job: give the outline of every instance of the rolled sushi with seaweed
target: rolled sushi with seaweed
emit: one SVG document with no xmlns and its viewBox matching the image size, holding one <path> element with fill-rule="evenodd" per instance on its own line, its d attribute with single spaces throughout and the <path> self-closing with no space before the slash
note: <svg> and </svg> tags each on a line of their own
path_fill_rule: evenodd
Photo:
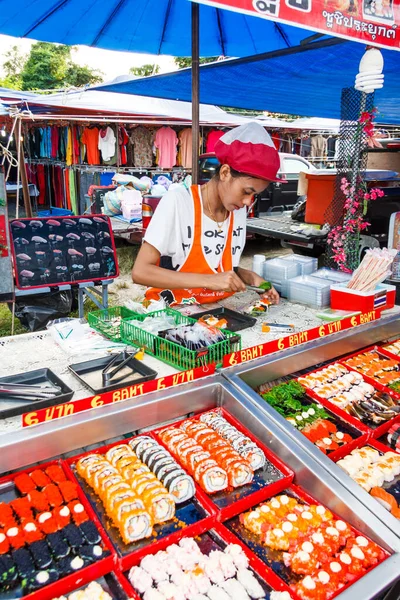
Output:
<svg viewBox="0 0 400 600">
<path fill-rule="evenodd" d="M 46 540 L 49 546 L 51 552 L 54 558 L 58 560 L 66 556 L 70 553 L 70 547 L 66 541 L 63 536 L 62 531 L 58 531 L 47 536 Z"/>
<path fill-rule="evenodd" d="M 49 547 L 45 540 L 42 540 L 31 543 L 29 549 L 32 554 L 35 564 L 40 570 L 47 569 L 52 563 L 52 558 Z"/>
<path fill-rule="evenodd" d="M 176 503 L 179 504 L 185 502 L 190 499 L 195 495 L 195 485 L 193 479 L 182 469 L 178 468 L 176 471 L 172 471 L 166 474 L 162 482 L 173 497 Z"/>
<path fill-rule="evenodd" d="M 11 553 L 12 558 L 17 568 L 19 576 L 22 578 L 28 577 L 35 573 L 36 569 L 31 553 L 25 548 L 20 548 Z"/>
<path fill-rule="evenodd" d="M 61 530 L 63 535 L 68 543 L 72 548 L 76 548 L 80 546 L 84 543 L 84 538 L 82 533 L 79 527 L 72 523 L 65 527 Z"/>
<path fill-rule="evenodd" d="M 85 561 L 81 556 L 76 556 L 72 555 L 67 556 L 57 561 L 56 566 L 61 575 L 67 575 L 81 569 L 85 566 Z"/>
<path fill-rule="evenodd" d="M 80 531 L 83 535 L 88 544 L 99 544 L 101 541 L 101 537 L 93 521 L 88 521 L 82 522 L 79 528 Z"/>
<path fill-rule="evenodd" d="M 77 554 L 83 558 L 85 562 L 87 561 L 91 563 L 96 561 L 102 558 L 104 552 L 102 548 L 99 544 L 94 545 L 84 544 L 78 549 Z"/>
<path fill-rule="evenodd" d="M 7 590 L 15 586 L 15 584 L 18 578 L 18 573 L 17 568 L 13 560 L 10 555 L 6 554 L 0 556 L 0 590 Z"/>
<path fill-rule="evenodd" d="M 48 569 L 39 571 L 33 574 L 22 579 L 21 586 L 23 590 L 29 593 L 39 589 L 46 585 L 53 583 L 58 580 L 60 575 L 58 571 L 52 568 L 53 569 Z"/>
</svg>

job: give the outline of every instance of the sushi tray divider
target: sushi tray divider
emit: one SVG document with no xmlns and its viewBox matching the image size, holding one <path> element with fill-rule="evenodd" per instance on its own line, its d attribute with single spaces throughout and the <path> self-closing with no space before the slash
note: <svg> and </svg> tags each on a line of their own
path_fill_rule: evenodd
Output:
<svg viewBox="0 0 400 600">
<path fill-rule="evenodd" d="M 256 503 L 264 500 L 265 498 L 284 490 L 290 485 L 294 478 L 294 473 L 274 454 L 260 441 L 237 421 L 231 414 L 221 407 L 218 411 L 227 421 L 259 446 L 265 454 L 267 460 L 271 463 L 282 473 L 283 477 L 276 481 L 266 485 L 254 492 L 233 502 L 228 506 L 220 508 L 213 500 L 213 495 L 208 495 L 195 480 L 196 494 L 200 494 L 207 497 L 215 512 L 217 511 L 219 520 L 226 519 L 231 517 L 247 509 Z M 181 420 L 150 432 L 159 444 L 169 451 L 180 464 L 179 458 L 174 455 L 163 442 L 159 436 L 161 432 L 172 427 L 179 427 L 187 418 Z M 190 418 L 191 421 L 199 420 L 201 415 L 211 412 L 216 412 L 214 408 L 213 410 L 200 413 Z M 241 486 L 237 488 L 238 492 L 245 486 Z M 218 492 L 222 494 L 225 492 Z"/>
<path fill-rule="evenodd" d="M 57 385 L 61 388 L 61 393 L 51 398 L 45 399 L 36 399 L 32 398 L 30 402 L 25 400 L 23 404 L 18 402 L 16 406 L 9 408 L 0 409 L 0 419 L 8 418 L 20 415 L 29 412 L 50 407 L 55 405 L 67 403 L 72 399 L 74 392 L 68 385 L 49 368 L 41 368 L 32 371 L 6 376 L 0 378 L 0 384 L 13 383 L 25 383 L 30 386 L 31 382 L 28 376 L 30 376 L 37 380 L 41 379 Z M 3 394 L 2 399 L 6 398 Z"/>
<path fill-rule="evenodd" d="M 230 531 L 220 523 L 215 522 L 213 526 L 207 531 L 198 532 L 197 536 L 207 533 L 212 537 L 216 537 L 215 542 L 222 548 L 230 544 L 235 544 L 240 546 L 249 560 L 249 568 L 262 580 L 264 584 L 273 589 L 270 591 L 285 591 L 290 592 L 289 587 L 262 561 L 239 539 Z M 154 546 L 149 547 L 145 553 L 140 556 L 137 552 L 133 557 L 131 554 L 131 559 L 126 565 L 121 577 L 125 584 L 124 589 L 129 593 L 131 598 L 135 600 L 141 600 L 142 596 L 135 590 L 128 578 L 128 573 L 131 568 L 139 565 L 142 559 L 149 554 L 154 555 L 159 551 L 164 551 L 170 544 L 165 537 Z M 183 535 L 181 539 L 194 536 Z M 292 598 L 298 599 L 292 592 Z"/>
<path fill-rule="evenodd" d="M 284 492 L 304 502 L 309 505 L 312 504 L 322 504 L 298 485 L 293 484 Z M 263 559 L 258 556 L 255 550 L 250 550 L 245 541 L 238 536 L 230 529 L 229 524 L 226 524 L 226 526 L 233 536 L 237 537 L 241 546 L 248 548 L 250 552 L 254 553 L 256 557 L 264 565 L 268 567 L 284 586 L 288 586 L 284 589 L 290 589 L 290 594 L 294 600 L 301 600 L 297 594 L 291 589 L 290 584 L 288 584 L 277 574 L 273 570 Z M 365 575 L 368 574 L 390 557 L 390 553 L 380 546 L 379 546 L 385 555 L 385 558 L 375 566 L 371 568 L 365 573 L 359 576 L 339 589 L 331 596 L 328 598 L 335 598 Z M 362 534 L 352 525 L 346 521 L 352 531 L 352 532 L 367 538 L 368 540 L 374 542 L 368 536 L 363 533 Z M 260 550 L 264 548 L 261 542 L 253 542 L 255 546 L 259 546 Z M 341 517 L 330 511 L 333 515 L 333 519 L 337 520 L 341 520 Z M 293 584 L 296 580 L 296 575 L 292 574 Z M 249 533 L 250 536 L 254 537 L 254 534 Z"/>
<path fill-rule="evenodd" d="M 380 353 L 389 358 L 395 360 L 400 361 L 400 355 L 397 355 L 386 349 L 384 346 L 381 345 L 376 348 L 378 349 Z M 399 339 L 395 340 L 393 341 L 395 342 L 386 342 L 385 345 L 389 345 L 392 343 L 400 341 Z"/>
<path fill-rule="evenodd" d="M 395 391 L 371 377 L 371 376 L 366 375 L 357 369 L 346 364 L 346 361 L 352 358 L 368 352 L 372 352 L 374 351 L 381 355 L 385 358 L 389 358 L 396 361 L 400 364 L 400 356 L 395 356 L 393 357 L 388 355 L 381 351 L 381 348 L 375 345 L 368 347 L 346 356 L 341 358 L 336 362 L 340 362 L 344 366 L 350 371 L 357 372 L 361 374 L 366 382 L 372 385 L 379 391 L 387 393 L 395 399 L 400 401 L 400 393 L 395 392 Z"/>
<path fill-rule="evenodd" d="M 307 394 L 313 398 L 326 408 L 351 425 L 359 430 L 370 434 L 370 436 L 378 438 L 384 433 L 389 430 L 392 424 L 400 420 L 400 415 L 383 423 L 377 427 L 373 428 L 365 424 L 361 421 L 346 412 L 327 399 L 321 397 L 313 390 L 307 387 Z M 307 375 L 312 375 L 338 362 L 351 372 L 356 372 L 360 374 L 365 382 L 373 386 L 377 392 L 388 393 L 392 398 L 397 399 L 396 393 L 356 370 L 348 366 L 345 362 L 351 356 L 349 356 L 323 366 L 318 369 L 308 372 Z M 377 348 L 373 347 L 351 355 L 354 356 Z M 400 394 L 397 396 L 400 398 Z"/>
<path fill-rule="evenodd" d="M 88 583 L 92 580 L 102 576 L 113 568 L 116 563 L 116 555 L 113 547 L 106 534 L 105 534 L 79 484 L 77 486 L 78 498 L 88 515 L 95 524 L 101 538 L 103 547 L 109 554 L 97 561 L 75 572 L 65 576 L 61 576 L 59 580 L 30 593 L 29 597 L 36 600 L 52 600 L 60 595 L 59 591 L 61 587 L 66 590 L 72 591 L 81 585 L 80 581 L 85 581 Z M 70 471 L 64 460 L 59 460 L 55 459 L 32 467 L 17 471 L 0 478 L 0 488 L 6 484 L 13 483 L 17 476 L 25 473 L 28 474 L 38 469 L 43 471 L 51 466 L 60 466 L 69 481 L 77 483 Z"/>
<path fill-rule="evenodd" d="M 119 533 L 115 542 L 107 532 L 108 528 L 107 522 L 103 523 L 103 518 L 105 521 L 109 518 L 105 515 L 99 515 L 97 505 L 102 501 L 83 479 L 82 481 L 79 476 L 73 468 L 75 463 L 85 456 L 92 454 L 103 454 L 113 447 L 122 444 L 128 444 L 129 440 L 139 437 L 135 435 L 129 438 L 124 439 L 69 458 L 65 462 L 65 467 L 70 475 L 77 484 L 86 501 L 90 506 L 90 512 L 99 530 L 107 539 L 110 546 L 116 555 L 115 559 L 120 566 L 124 567 L 126 560 L 133 554 L 139 553 L 155 543 L 154 538 L 148 538 L 145 544 L 136 549 L 124 551 L 122 546 L 129 547 L 121 540 Z M 204 517 L 197 521 L 160 538 L 169 540 L 170 544 L 174 543 L 175 539 L 180 539 L 182 531 L 187 535 L 191 535 L 191 531 L 197 531 L 198 525 L 202 531 L 210 528 L 214 522 L 217 512 L 215 505 L 209 499 L 205 493 L 200 489 L 196 487 L 196 493 L 191 502 L 195 501 L 206 514 Z M 167 526 L 174 520 L 173 519 L 163 524 Z M 82 488 L 85 484 L 88 489 L 87 491 Z M 137 540 L 141 542 L 144 540 Z"/>
</svg>

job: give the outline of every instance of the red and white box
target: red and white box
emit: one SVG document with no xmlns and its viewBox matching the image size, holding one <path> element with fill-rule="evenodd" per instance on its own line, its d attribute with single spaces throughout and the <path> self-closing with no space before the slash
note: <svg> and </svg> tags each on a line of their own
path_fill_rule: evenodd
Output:
<svg viewBox="0 0 400 600">
<path fill-rule="evenodd" d="M 331 308 L 335 310 L 360 311 L 364 313 L 374 310 L 386 310 L 394 307 L 395 303 L 396 290 L 395 286 L 384 284 L 378 284 L 373 291 L 364 292 L 346 287 L 347 284 L 336 284 L 331 286 Z"/>
</svg>

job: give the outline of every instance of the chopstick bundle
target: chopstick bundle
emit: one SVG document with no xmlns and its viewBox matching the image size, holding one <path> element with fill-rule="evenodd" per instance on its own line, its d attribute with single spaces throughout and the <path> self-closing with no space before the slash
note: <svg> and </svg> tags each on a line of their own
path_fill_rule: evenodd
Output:
<svg viewBox="0 0 400 600">
<path fill-rule="evenodd" d="M 360 291 L 367 292 L 375 290 L 376 286 L 391 275 L 390 267 L 398 251 L 394 250 L 375 248 L 367 250 L 365 257 L 359 266 L 354 272 L 352 277 L 347 286 L 348 288 Z"/>
</svg>

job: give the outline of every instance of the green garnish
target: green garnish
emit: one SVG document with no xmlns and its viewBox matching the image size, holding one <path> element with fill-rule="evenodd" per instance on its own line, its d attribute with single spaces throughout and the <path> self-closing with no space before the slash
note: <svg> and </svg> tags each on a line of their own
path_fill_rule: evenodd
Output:
<svg viewBox="0 0 400 600">
<path fill-rule="evenodd" d="M 294 380 L 287 383 L 281 384 L 274 387 L 265 393 L 261 394 L 262 398 L 275 410 L 284 417 L 292 419 L 296 422 L 296 428 L 301 429 L 319 419 L 330 419 L 330 415 L 321 407 L 314 403 L 304 404 L 300 401 L 306 396 L 305 388 Z M 308 414 L 309 409 L 313 409 L 313 414 Z"/>
<path fill-rule="evenodd" d="M 259 288 L 267 291 L 271 289 L 272 288 L 272 284 L 270 282 L 266 281 L 265 281 L 258 286 Z"/>
<path fill-rule="evenodd" d="M 389 384 L 388 387 L 394 391 L 400 393 L 400 381 L 396 381 Z"/>
</svg>

